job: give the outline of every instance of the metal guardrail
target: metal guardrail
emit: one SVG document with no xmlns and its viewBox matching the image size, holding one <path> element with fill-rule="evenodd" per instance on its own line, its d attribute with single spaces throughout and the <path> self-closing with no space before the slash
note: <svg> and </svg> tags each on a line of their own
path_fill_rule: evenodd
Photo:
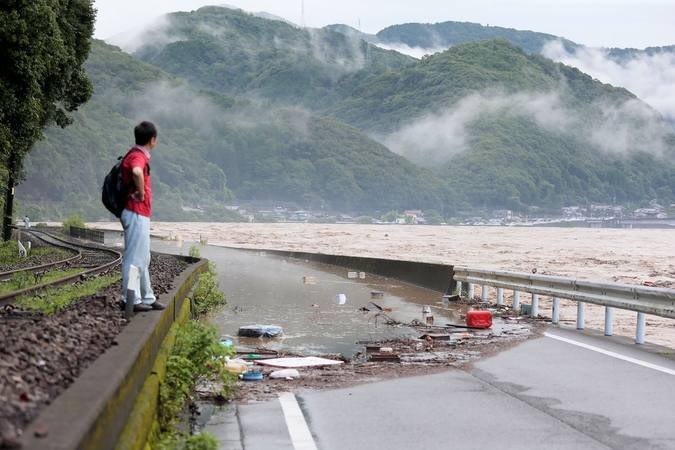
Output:
<svg viewBox="0 0 675 450">
<path fill-rule="evenodd" d="M 503 297 L 503 289 L 514 290 L 514 309 L 519 309 L 520 292 L 532 293 L 531 315 L 538 316 L 538 295 L 553 297 L 553 323 L 559 323 L 559 299 L 578 301 L 577 314 L 577 328 L 583 329 L 585 304 L 589 303 L 606 306 L 605 323 L 605 335 L 612 335 L 613 317 L 613 308 L 635 311 L 638 315 L 636 343 L 644 344 L 644 330 L 646 323 L 646 314 L 675 319 L 675 290 L 605 282 L 595 282 L 583 279 L 579 279 L 494 270 L 479 269 L 460 266 L 454 266 L 454 281 L 468 284 L 469 297 L 473 297 L 473 284 L 481 285 L 483 289 L 481 299 L 487 301 L 487 286 L 497 287 L 497 303 L 501 305 Z"/>
<path fill-rule="evenodd" d="M 85 228 L 70 226 L 70 236 L 75 238 L 86 239 L 91 241 L 98 242 L 103 244 L 105 239 L 105 233 L 102 231 Z"/>
</svg>

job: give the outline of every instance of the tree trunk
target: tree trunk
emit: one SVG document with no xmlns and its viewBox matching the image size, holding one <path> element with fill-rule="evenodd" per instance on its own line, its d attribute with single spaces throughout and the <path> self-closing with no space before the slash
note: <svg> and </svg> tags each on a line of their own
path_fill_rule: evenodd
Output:
<svg viewBox="0 0 675 450">
<path fill-rule="evenodd" d="M 14 199 L 14 187 L 15 179 L 14 175 L 16 167 L 16 157 L 14 149 L 10 149 L 10 157 L 8 171 L 8 180 L 7 193 L 5 205 L 3 236 L 4 241 L 8 241 L 11 237 L 12 233 L 13 199 Z"/>
</svg>

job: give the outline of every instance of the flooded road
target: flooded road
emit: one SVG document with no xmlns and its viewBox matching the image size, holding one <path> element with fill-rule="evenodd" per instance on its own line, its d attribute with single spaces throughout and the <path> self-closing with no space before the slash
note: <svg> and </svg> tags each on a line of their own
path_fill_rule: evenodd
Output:
<svg viewBox="0 0 675 450">
<path fill-rule="evenodd" d="M 433 316 L 436 324 L 456 323 L 466 311 L 459 306 L 443 304 L 441 293 L 382 277 L 309 261 L 287 258 L 261 252 L 232 249 L 184 242 L 180 247 L 178 243 L 152 240 L 151 249 L 158 252 L 188 255 L 191 245 L 196 245 L 201 255 L 216 264 L 220 286 L 228 302 L 227 306 L 211 315 L 210 321 L 220 328 L 222 335 L 232 339 L 238 348 L 252 348 L 261 347 L 313 355 L 325 353 L 340 353 L 350 358 L 361 348 L 356 341 L 389 339 L 401 336 L 418 337 L 417 333 L 409 327 L 386 325 L 387 317 L 404 324 L 409 323 L 414 319 L 425 321 L 429 315 Z M 257 324 L 282 326 L 284 333 L 284 339 L 266 340 L 236 337 L 239 327 Z M 358 311 L 370 302 L 392 310 L 381 315 Z M 332 299 L 343 293 L 347 301 L 340 306 Z M 425 306 L 430 307 L 430 313 L 422 314 Z"/>
</svg>

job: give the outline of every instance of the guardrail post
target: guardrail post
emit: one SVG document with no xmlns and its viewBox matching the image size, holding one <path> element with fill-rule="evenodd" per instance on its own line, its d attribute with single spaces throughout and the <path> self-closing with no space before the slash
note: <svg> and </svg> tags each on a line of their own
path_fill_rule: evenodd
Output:
<svg viewBox="0 0 675 450">
<path fill-rule="evenodd" d="M 498 305 L 502 305 L 503 303 L 503 288 L 498 288 L 497 291 L 497 303 Z"/>
<path fill-rule="evenodd" d="M 531 316 L 536 318 L 538 315 L 538 307 L 539 295 L 537 294 L 532 294 L 532 295 Z"/>
<path fill-rule="evenodd" d="M 457 282 L 456 287 L 456 291 L 459 295 L 461 298 L 462 292 L 462 282 Z"/>
<path fill-rule="evenodd" d="M 553 324 L 557 324 L 559 323 L 560 313 L 560 300 L 558 297 L 554 297 L 553 300 L 553 305 L 552 322 Z"/>
<path fill-rule="evenodd" d="M 638 313 L 637 320 L 637 327 L 635 343 L 638 344 L 644 344 L 645 340 L 646 318 L 646 313 Z"/>
<path fill-rule="evenodd" d="M 470 283 L 468 285 L 468 296 L 469 300 L 473 300 L 474 296 L 474 284 Z"/>
<path fill-rule="evenodd" d="M 487 285 L 483 285 L 482 287 L 481 300 L 483 302 L 487 302 L 488 292 L 488 287 Z"/>
<path fill-rule="evenodd" d="M 578 302 L 577 307 L 577 329 L 582 330 L 584 329 L 585 317 L 585 302 Z"/>
<path fill-rule="evenodd" d="M 613 334 L 613 324 L 614 308 L 612 307 L 606 307 L 605 310 L 605 328 L 604 335 L 607 336 L 612 336 Z"/>
<path fill-rule="evenodd" d="M 520 306 L 519 298 L 520 296 L 520 292 L 518 291 L 514 291 L 513 296 L 513 310 L 515 311 L 519 310 Z"/>
</svg>

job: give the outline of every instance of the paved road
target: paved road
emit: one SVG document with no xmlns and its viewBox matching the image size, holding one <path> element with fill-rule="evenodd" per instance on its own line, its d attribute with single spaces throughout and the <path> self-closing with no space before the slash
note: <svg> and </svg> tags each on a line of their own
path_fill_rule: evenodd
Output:
<svg viewBox="0 0 675 450">
<path fill-rule="evenodd" d="M 490 358 L 478 362 L 469 370 L 453 370 L 440 374 L 385 381 L 342 389 L 286 396 L 274 401 L 237 407 L 236 413 L 214 418 L 206 429 L 225 439 L 222 449 L 269 450 L 269 449 L 310 450 L 451 448 L 472 449 L 675 449 L 675 362 L 671 356 L 649 353 L 649 347 L 622 344 L 576 331 L 551 328 L 546 337 L 530 340 Z"/>
</svg>

